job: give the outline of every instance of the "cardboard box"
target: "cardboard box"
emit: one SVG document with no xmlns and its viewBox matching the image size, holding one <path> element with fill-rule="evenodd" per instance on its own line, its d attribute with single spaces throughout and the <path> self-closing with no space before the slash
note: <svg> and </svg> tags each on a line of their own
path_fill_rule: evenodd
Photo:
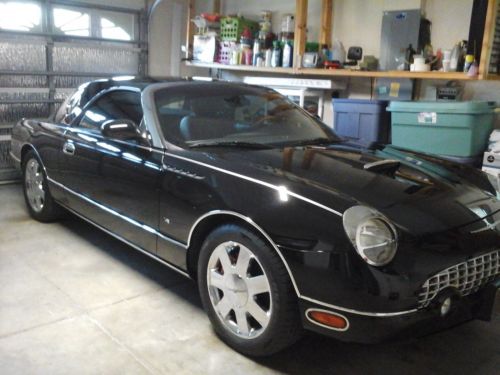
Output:
<svg viewBox="0 0 500 375">
<path fill-rule="evenodd" d="M 498 169 L 499 173 L 500 171 L 500 153 L 492 152 L 485 152 L 483 158 L 483 168 L 494 169 Z"/>
<path fill-rule="evenodd" d="M 193 43 L 193 60 L 195 61 L 207 63 L 214 63 L 218 46 L 216 37 L 214 36 L 195 35 Z"/>
</svg>

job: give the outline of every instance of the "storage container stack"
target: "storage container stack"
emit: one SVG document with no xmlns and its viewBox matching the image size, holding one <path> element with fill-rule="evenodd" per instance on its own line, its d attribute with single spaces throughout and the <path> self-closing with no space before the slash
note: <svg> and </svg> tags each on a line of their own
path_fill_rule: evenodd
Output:
<svg viewBox="0 0 500 375">
<path fill-rule="evenodd" d="M 385 144 L 391 144 L 400 148 L 438 156 L 452 161 L 476 167 L 480 167 L 482 163 L 486 171 L 497 175 L 500 170 L 500 130 L 493 131 L 496 103 L 484 101 L 442 102 L 363 100 L 359 99 L 333 99 L 334 119 L 334 128 L 337 134 L 359 143 L 368 145 L 372 143 Z"/>
</svg>

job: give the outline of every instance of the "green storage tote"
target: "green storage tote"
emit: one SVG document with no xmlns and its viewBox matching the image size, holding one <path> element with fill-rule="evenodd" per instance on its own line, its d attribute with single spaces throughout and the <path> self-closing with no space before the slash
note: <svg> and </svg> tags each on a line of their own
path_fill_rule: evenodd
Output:
<svg viewBox="0 0 500 375">
<path fill-rule="evenodd" d="M 432 154 L 461 157 L 470 157 L 482 154 L 486 149 L 489 136 L 493 128 L 495 103 L 491 102 L 407 102 L 391 102 L 387 110 L 391 112 L 392 144 L 398 147 Z"/>
<path fill-rule="evenodd" d="M 259 29 L 259 25 L 257 22 L 246 19 L 242 17 L 225 17 L 221 19 L 221 23 L 220 36 L 222 41 L 236 42 L 240 42 L 240 37 L 245 27 L 248 27 L 253 36 Z"/>
</svg>

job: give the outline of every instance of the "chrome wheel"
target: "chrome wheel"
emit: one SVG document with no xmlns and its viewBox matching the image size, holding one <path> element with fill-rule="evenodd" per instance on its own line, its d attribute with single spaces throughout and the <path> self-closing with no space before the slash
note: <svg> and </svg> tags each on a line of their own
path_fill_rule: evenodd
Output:
<svg viewBox="0 0 500 375">
<path fill-rule="evenodd" d="M 272 303 L 270 283 L 262 266 L 252 251 L 238 242 L 228 241 L 217 246 L 210 256 L 207 267 L 207 284 L 210 300 L 218 318 L 229 331 L 241 338 L 249 339 L 257 337 L 264 332 L 269 324 L 272 312 Z"/>
<path fill-rule="evenodd" d="M 33 211 L 38 213 L 42 211 L 44 207 L 45 201 L 45 193 L 43 185 L 43 173 L 40 165 L 37 160 L 32 158 L 27 162 L 25 172 L 25 184 L 26 194 L 29 204 Z"/>
</svg>

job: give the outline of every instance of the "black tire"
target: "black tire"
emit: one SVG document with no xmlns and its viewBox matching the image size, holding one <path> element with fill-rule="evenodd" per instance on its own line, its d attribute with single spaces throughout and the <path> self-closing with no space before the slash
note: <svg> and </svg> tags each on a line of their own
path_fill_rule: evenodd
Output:
<svg viewBox="0 0 500 375">
<path fill-rule="evenodd" d="M 61 207 L 55 202 L 50 192 L 46 174 L 40 159 L 34 151 L 30 151 L 23 157 L 22 164 L 23 186 L 23 191 L 28 211 L 31 217 L 41 222 L 51 222 L 59 219 L 63 211 Z M 38 167 L 37 170 L 40 176 L 41 188 L 44 193 L 43 202 L 40 207 L 36 207 L 36 204 L 29 200 L 29 188 L 30 182 L 27 181 L 27 175 L 29 172 L 27 169 L 32 161 L 36 162 Z"/>
<path fill-rule="evenodd" d="M 230 347 L 243 354 L 251 356 L 267 356 L 287 348 L 299 339 L 302 333 L 302 326 L 300 320 L 297 298 L 288 273 L 280 257 L 266 242 L 253 232 L 241 226 L 233 224 L 227 224 L 217 228 L 207 237 L 202 246 L 198 263 L 198 285 L 203 305 L 217 335 Z M 272 301 L 270 317 L 266 326 L 257 337 L 249 338 L 241 338 L 223 323 L 215 310 L 211 299 L 207 277 L 211 257 L 218 246 L 227 242 L 235 242 L 242 245 L 251 251 L 267 278 L 270 291 L 267 295 Z M 230 314 L 236 312 L 232 309 Z"/>
</svg>

